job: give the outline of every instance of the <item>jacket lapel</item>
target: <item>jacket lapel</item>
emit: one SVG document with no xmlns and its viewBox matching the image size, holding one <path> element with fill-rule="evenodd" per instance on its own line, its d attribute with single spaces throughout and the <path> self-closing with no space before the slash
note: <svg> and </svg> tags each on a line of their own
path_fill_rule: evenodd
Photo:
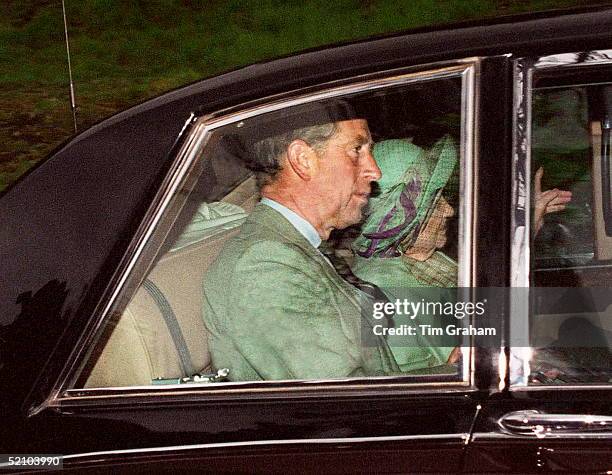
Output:
<svg viewBox="0 0 612 475">
<path fill-rule="evenodd" d="M 252 221 L 264 226 L 279 237 L 281 240 L 289 242 L 297 246 L 319 264 L 325 276 L 348 298 L 358 307 L 362 307 L 358 297 L 358 290 L 342 278 L 322 254 L 315 248 L 311 244 L 284 216 L 272 208 L 264 204 L 258 203 L 247 220 Z"/>
</svg>

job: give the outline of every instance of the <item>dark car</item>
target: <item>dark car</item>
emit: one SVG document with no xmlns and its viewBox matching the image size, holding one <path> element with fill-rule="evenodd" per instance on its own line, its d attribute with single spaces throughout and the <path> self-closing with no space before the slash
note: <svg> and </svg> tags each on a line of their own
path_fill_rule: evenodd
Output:
<svg viewBox="0 0 612 475">
<path fill-rule="evenodd" d="M 107 119 L 70 140 L 0 196 L 0 309 L 1 453 L 6 454 L 63 454 L 63 469 L 166 470 L 225 472 L 471 472 L 608 471 L 612 469 L 612 291 L 612 194 L 610 168 L 610 119 L 612 115 L 612 8 L 501 18 L 493 22 L 429 29 L 326 48 L 243 68 L 175 90 Z M 461 359 L 442 372 L 427 369 L 384 376 L 237 379 L 230 364 L 219 367 L 211 360 L 202 286 L 209 268 L 237 232 L 260 198 L 248 151 L 257 135 L 323 107 L 344 102 L 366 119 L 376 144 L 394 140 L 429 151 L 443 138 L 453 145 L 457 164 L 442 193 L 455 211 L 442 252 L 457 268 L 451 288 L 458 288 L 486 304 L 486 315 L 472 315 L 469 325 L 494 327 L 497 339 L 471 334 L 462 344 Z M 572 190 L 572 200 L 562 212 L 547 214 L 540 232 L 534 232 L 533 204 L 541 192 L 534 182 L 538 168 L 544 169 L 542 189 Z M 351 266 L 353 238 L 360 232 L 358 225 L 332 236 L 333 254 Z M 33 469 L 34 459 L 11 459 L 3 468 Z M 256 306 L 267 296 L 244 295 Z M 261 278 L 256 268 L 248 277 Z"/>
</svg>

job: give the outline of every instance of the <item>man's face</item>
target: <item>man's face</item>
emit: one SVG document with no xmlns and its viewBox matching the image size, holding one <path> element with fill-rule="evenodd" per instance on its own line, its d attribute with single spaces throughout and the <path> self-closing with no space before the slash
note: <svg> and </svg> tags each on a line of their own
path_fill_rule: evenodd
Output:
<svg viewBox="0 0 612 475">
<path fill-rule="evenodd" d="M 327 143 L 324 149 L 318 153 L 317 172 L 313 178 L 314 192 L 317 196 L 313 205 L 317 206 L 324 233 L 322 237 L 326 239 L 332 229 L 341 229 L 361 221 L 363 208 L 367 204 L 371 189 L 371 182 L 376 181 L 381 177 L 381 173 L 371 153 L 372 141 L 366 120 L 359 119 L 337 122 L 338 129 L 336 133 Z"/>
</svg>

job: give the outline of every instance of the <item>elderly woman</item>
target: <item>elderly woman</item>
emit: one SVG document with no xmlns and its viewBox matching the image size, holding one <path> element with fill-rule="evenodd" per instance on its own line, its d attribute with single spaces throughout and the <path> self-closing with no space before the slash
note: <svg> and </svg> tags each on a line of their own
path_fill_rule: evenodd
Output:
<svg viewBox="0 0 612 475">
<path fill-rule="evenodd" d="M 418 288 L 429 287 L 452 288 L 457 286 L 457 262 L 440 251 L 446 244 L 447 222 L 455 213 L 442 194 L 454 171 L 457 160 L 457 152 L 451 137 L 445 136 L 426 151 L 406 140 L 386 140 L 375 145 L 373 155 L 383 175 L 379 182 L 380 194 L 370 200 L 368 215 L 359 235 L 352 244 L 356 255 L 351 271 L 358 277 L 379 286 L 390 300 L 407 299 L 414 301 L 435 297 L 452 301 L 454 296 L 453 290 L 433 292 Z M 445 372 L 451 370 L 448 364 L 458 360 L 457 341 L 420 335 L 389 338 L 389 342 L 398 363 L 403 371 L 417 373 Z M 539 232 L 546 214 L 563 210 L 571 198 L 571 192 L 557 189 L 541 191 L 543 168 L 536 171 L 534 182 L 534 233 Z M 418 316 L 418 323 L 441 327 L 453 322 L 443 322 L 440 317 Z M 396 315 L 394 322 L 396 327 L 404 322 Z"/>
<path fill-rule="evenodd" d="M 457 287 L 457 262 L 438 250 L 446 244 L 446 226 L 448 218 L 453 217 L 453 210 L 442 195 L 442 191 L 452 175 L 457 161 L 457 151 L 450 136 L 444 136 L 431 149 L 426 151 L 406 140 L 388 140 L 376 144 L 372 152 L 383 175 L 379 182 L 380 194 L 371 199 L 367 218 L 361 229 L 361 233 L 352 244 L 356 255 L 352 269 L 355 275 L 380 287 L 389 299 L 427 300 L 432 294 L 414 287 Z M 398 363 L 403 371 L 413 373 L 455 372 L 448 364 L 457 360 L 458 354 L 455 348 L 458 342 L 451 338 L 443 339 L 418 335 L 390 338 L 389 342 Z M 428 315 L 419 317 L 412 324 L 429 324 L 438 328 L 453 321 L 442 322 L 439 316 Z M 395 327 L 402 323 L 397 315 L 394 319 Z M 452 301 L 454 296 L 450 292 L 445 298 Z"/>
<path fill-rule="evenodd" d="M 382 287 L 417 287 L 421 286 L 438 287 L 456 287 L 457 263 L 438 250 L 446 244 L 446 222 L 455 213 L 442 195 L 442 190 L 450 179 L 457 161 L 457 153 L 451 138 L 445 135 L 428 152 L 405 140 L 388 140 L 376 144 L 372 152 L 383 175 L 378 184 L 381 193 L 370 200 L 369 212 L 360 234 L 353 243 L 356 258 L 353 270 L 355 274 Z"/>
</svg>

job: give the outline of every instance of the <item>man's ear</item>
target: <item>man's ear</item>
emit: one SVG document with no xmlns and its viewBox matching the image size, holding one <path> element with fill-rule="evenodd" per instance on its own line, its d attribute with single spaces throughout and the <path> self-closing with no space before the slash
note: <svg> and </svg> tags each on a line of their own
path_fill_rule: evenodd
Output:
<svg viewBox="0 0 612 475">
<path fill-rule="evenodd" d="M 316 153 L 313 148 L 308 145 L 304 140 L 296 139 L 290 143 L 287 149 L 287 156 L 286 160 L 288 164 L 297 176 L 298 175 L 302 180 L 308 181 L 312 178 L 316 165 L 315 161 L 317 157 Z"/>
</svg>

